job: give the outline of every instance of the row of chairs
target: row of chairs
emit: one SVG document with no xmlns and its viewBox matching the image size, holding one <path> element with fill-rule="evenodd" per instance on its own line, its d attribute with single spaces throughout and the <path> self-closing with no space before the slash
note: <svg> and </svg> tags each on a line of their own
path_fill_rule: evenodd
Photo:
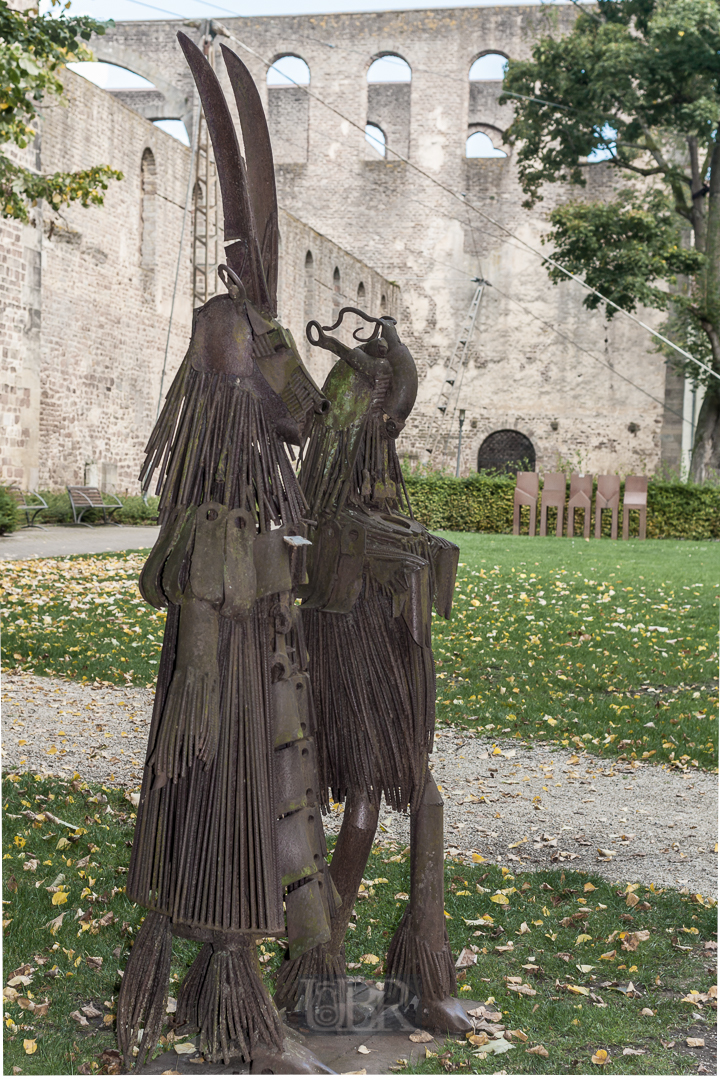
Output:
<svg viewBox="0 0 720 1080">
<path fill-rule="evenodd" d="M 615 475 L 600 475 L 597 479 L 597 489 L 595 501 L 595 537 L 600 539 L 602 528 L 602 515 L 605 510 L 611 511 L 611 538 L 617 540 L 620 496 L 620 478 Z M 544 475 L 542 494 L 540 498 L 540 536 L 547 536 L 547 513 L 549 508 L 557 508 L 556 535 L 562 537 L 566 494 L 566 478 L 564 473 L 549 473 Z M 570 480 L 570 495 L 567 508 L 567 536 L 573 537 L 576 510 L 584 511 L 584 538 L 590 538 L 593 480 L 593 475 L 573 473 Z M 648 482 L 646 476 L 628 476 L 625 481 L 623 504 L 623 539 L 627 540 L 629 533 L 629 516 L 631 511 L 639 511 L 639 539 L 644 540 L 646 536 L 647 494 Z M 513 533 L 520 534 L 520 507 L 527 504 L 530 512 L 529 535 L 534 537 L 536 529 L 537 506 L 539 495 L 539 474 L 535 472 L 518 472 L 514 500 Z"/>
</svg>

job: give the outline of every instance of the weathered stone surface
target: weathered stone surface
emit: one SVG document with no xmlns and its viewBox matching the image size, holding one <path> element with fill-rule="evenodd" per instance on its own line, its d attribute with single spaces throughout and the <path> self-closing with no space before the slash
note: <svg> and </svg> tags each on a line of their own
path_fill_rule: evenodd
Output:
<svg viewBox="0 0 720 1080">
<path fill-rule="evenodd" d="M 520 430 L 533 441 L 540 470 L 554 469 L 560 459 L 584 470 L 642 472 L 679 459 L 680 420 L 662 406 L 682 412 L 682 384 L 666 367 L 647 333 L 625 320 L 586 311 L 579 285 L 551 286 L 539 259 L 502 231 L 507 228 L 538 249 L 550 208 L 570 197 L 609 199 L 619 179 L 602 162 L 588 167 L 586 189 L 552 187 L 533 211 L 523 209 L 511 148 L 501 140 L 512 110 L 497 103 L 500 83 L 468 81 L 469 66 L 484 52 L 528 57 L 534 38 L 552 23 L 560 33 L 576 16 L 570 5 L 550 12 L 538 7 L 495 7 L 223 20 L 228 42 L 249 66 L 266 104 L 276 154 L 281 223 L 280 315 L 301 343 L 310 316 L 328 322 L 343 303 L 397 315 L 422 377 L 418 403 L 399 446 L 413 460 L 421 456 L 445 369 L 479 274 L 492 282 L 483 298 L 459 405 L 467 410 L 461 469 L 474 469 L 482 439 L 502 427 Z M 191 83 L 175 37 L 180 21 L 122 22 L 93 44 L 97 59 L 126 65 L 154 82 L 163 101 L 133 93 L 110 94 L 67 72 L 67 108 L 56 104 L 46 113 L 37 165 L 50 170 L 106 162 L 124 171 L 126 180 L 109 188 L 104 209 L 69 209 L 60 217 L 45 209 L 41 229 L 0 222 L 0 288 L 2 292 L 2 474 L 3 479 L 54 487 L 83 480 L 86 463 L 117 464 L 117 491 L 134 490 L 144 440 L 154 421 L 191 151 L 151 125 L 147 115 L 192 118 Z M 189 336 L 191 313 L 190 233 L 187 228 L 165 383 L 168 387 Z M 267 88 L 265 63 L 290 52 L 310 66 L 312 95 L 292 86 Z M 412 83 L 367 85 L 366 72 L 373 59 L 386 52 L 402 56 L 412 68 Z M 474 129 L 487 132 L 508 158 L 466 159 L 465 139 Z M 364 139 L 366 121 L 383 127 L 389 150 L 383 159 Z M 142 155 L 149 148 L 155 160 L 154 193 L 142 192 Z M 322 380 L 328 362 L 312 357 L 312 373 Z M 454 459 L 457 433 L 452 427 L 447 460 Z M 639 312 L 652 325 L 658 313 Z M 624 382 L 623 374 L 653 397 Z"/>
</svg>

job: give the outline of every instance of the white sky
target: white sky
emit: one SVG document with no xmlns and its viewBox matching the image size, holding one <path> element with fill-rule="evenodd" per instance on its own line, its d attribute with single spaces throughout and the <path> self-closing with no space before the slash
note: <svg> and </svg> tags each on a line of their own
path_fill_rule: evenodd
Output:
<svg viewBox="0 0 720 1080">
<path fill-rule="evenodd" d="M 217 5 L 208 0 L 122 0 L 74 0 L 71 10 L 73 14 L 89 14 L 99 19 L 138 20 L 166 19 L 174 17 L 189 18 L 208 18 L 234 15 L 240 17 L 270 15 L 327 14 L 346 12 L 435 9 L 461 7 L 517 6 L 517 0 L 478 0 L 474 3 L 459 3 L 455 0 L 438 0 L 426 3 L 413 3 L 406 0 L 315 0 L 219 0 Z M 534 5 L 545 2 L 552 6 L 572 0 L 521 0 Z M 42 0 L 41 8 L 44 12 L 50 6 L 48 0 Z"/>
</svg>

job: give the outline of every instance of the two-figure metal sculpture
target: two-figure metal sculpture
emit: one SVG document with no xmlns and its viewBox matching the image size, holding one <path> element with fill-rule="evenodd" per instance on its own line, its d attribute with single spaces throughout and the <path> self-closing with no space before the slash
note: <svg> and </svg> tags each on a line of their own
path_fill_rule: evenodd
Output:
<svg viewBox="0 0 720 1080">
<path fill-rule="evenodd" d="M 272 155 L 263 109 L 252 77 L 234 52 L 221 48 L 240 117 L 245 160 L 218 79 L 198 47 L 178 34 L 204 106 L 222 191 L 227 265 L 219 269 L 227 291 L 196 311 L 191 342 L 148 446 L 142 477 L 145 488 L 159 469 L 161 534 L 140 576 L 143 598 L 168 613 L 128 882 L 127 897 L 148 909 L 125 969 L 118 1006 L 118 1037 L 126 1065 L 141 1064 L 156 1046 L 165 1014 L 173 935 L 202 943 L 178 995 L 175 1031 L 199 1034 L 199 1048 L 211 1062 L 243 1058 L 254 1072 L 328 1072 L 283 1025 L 279 1008 L 293 1009 L 305 978 L 345 977 L 344 938 L 374 837 L 382 795 L 393 809 L 411 812 L 411 890 L 408 908 L 389 948 L 387 971 L 416 995 L 415 1023 L 445 1031 L 466 1031 L 469 1023 L 455 992 L 455 974 L 444 921 L 442 802 L 427 765 L 434 727 L 435 681 L 430 635 L 431 605 L 448 618 L 459 551 L 413 520 L 394 444 L 416 399 L 417 375 L 412 356 L 398 338 L 394 320 L 345 308 L 334 327 L 308 326 L 309 340 L 339 357 L 321 392 L 307 373 L 291 335 L 276 319 L 278 223 Z M 255 942 L 267 937 L 288 939 L 274 1003 L 261 977 Z M 347 806 L 330 870 L 327 864 L 321 817 L 330 792 Z M 353 349 L 328 334 L 349 310 L 373 326 Z M 304 446 L 298 481 L 286 449 Z"/>
</svg>

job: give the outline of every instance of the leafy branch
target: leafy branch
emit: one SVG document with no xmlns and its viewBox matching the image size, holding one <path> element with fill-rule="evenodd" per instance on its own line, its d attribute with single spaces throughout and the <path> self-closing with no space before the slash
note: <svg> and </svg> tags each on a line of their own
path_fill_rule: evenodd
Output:
<svg viewBox="0 0 720 1080">
<path fill-rule="evenodd" d="M 0 0 L 0 144 L 9 143 L 21 149 L 26 148 L 36 133 L 35 123 L 41 102 L 47 97 L 62 98 L 63 85 L 60 73 L 68 62 L 92 60 L 92 53 L 84 42 L 89 41 L 93 33 L 104 35 L 107 24 L 86 16 L 69 16 L 65 13 L 70 4 L 52 0 L 53 7 L 63 6 L 59 17 L 42 16 L 34 9 L 24 12 L 12 10 L 6 0 Z M 12 161 L 0 151 L 0 216 L 27 222 L 29 206 L 42 199 L 57 207 L 78 200 L 82 206 L 103 204 L 103 194 L 111 179 L 121 180 L 123 175 L 106 164 L 71 173 L 60 172 L 42 176 Z"/>
</svg>

